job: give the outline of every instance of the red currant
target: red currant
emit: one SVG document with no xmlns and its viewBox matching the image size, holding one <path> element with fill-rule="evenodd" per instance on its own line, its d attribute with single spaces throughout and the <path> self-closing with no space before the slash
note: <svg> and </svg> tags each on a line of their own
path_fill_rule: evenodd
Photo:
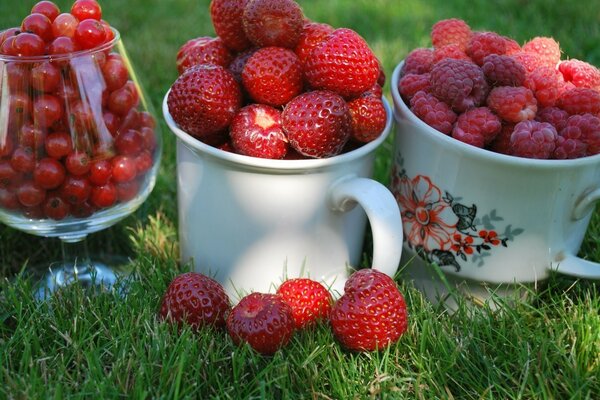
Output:
<svg viewBox="0 0 600 400">
<path fill-rule="evenodd" d="M 43 40 L 47 42 L 51 41 L 53 37 L 52 28 L 52 23 L 49 18 L 45 15 L 38 13 L 32 13 L 23 19 L 21 26 L 21 31 L 33 33 L 39 36 Z"/>
<path fill-rule="evenodd" d="M 145 126 L 143 126 L 140 130 L 141 137 L 144 144 L 144 148 L 150 151 L 152 151 L 156 148 L 157 142 L 156 136 L 153 128 Z"/>
<path fill-rule="evenodd" d="M 79 48 L 72 38 L 65 36 L 59 36 L 50 43 L 48 50 L 49 55 L 60 55 L 72 53 L 80 50 Z"/>
<path fill-rule="evenodd" d="M 143 152 L 136 156 L 135 163 L 136 161 L 136 167 L 138 176 L 141 176 L 151 169 L 153 164 L 153 160 L 151 154 L 147 151 L 143 151 Z"/>
<path fill-rule="evenodd" d="M 103 66 L 102 69 L 103 76 L 108 90 L 112 92 L 124 86 L 127 82 L 129 77 L 127 69 L 123 61 L 115 58 L 109 58 Z"/>
<path fill-rule="evenodd" d="M 124 182 L 116 184 L 118 201 L 122 202 L 126 202 L 131 200 L 139 193 L 140 183 L 136 180 L 131 180 L 133 181 Z"/>
<path fill-rule="evenodd" d="M 92 19 L 86 19 L 79 22 L 75 31 L 74 38 L 76 42 L 83 49 L 91 49 L 96 47 L 105 42 L 106 38 L 106 33 L 103 25 L 98 20 Z"/>
<path fill-rule="evenodd" d="M 45 43 L 43 39 L 36 34 L 27 32 L 23 32 L 15 37 L 12 47 L 13 54 L 17 56 L 21 56 L 25 57 L 36 56 L 44 55 L 45 51 Z"/>
<path fill-rule="evenodd" d="M 7 187 L 17 181 L 20 176 L 20 173 L 14 170 L 11 165 L 9 160 L 0 160 L 0 187 Z"/>
<path fill-rule="evenodd" d="M 74 126 L 80 130 L 89 130 L 93 126 L 95 122 L 93 113 L 88 103 L 78 100 L 72 107 L 70 113 L 72 120 Z"/>
<path fill-rule="evenodd" d="M 55 95 L 44 94 L 34 99 L 33 110 L 33 117 L 36 124 L 41 127 L 49 127 L 61 118 L 63 114 L 63 108 L 60 101 Z"/>
<path fill-rule="evenodd" d="M 46 217 L 55 220 L 61 220 L 68 216 L 70 207 L 68 203 L 57 193 L 53 192 L 52 194 L 48 194 L 43 204 L 42 209 Z"/>
<path fill-rule="evenodd" d="M 14 141 L 13 136 L 10 134 L 3 137 L 0 137 L 0 157 L 6 157 L 11 155 L 14 149 Z"/>
<path fill-rule="evenodd" d="M 22 211 L 23 215 L 27 218 L 32 219 L 42 219 L 44 218 L 44 214 L 41 205 L 35 205 L 37 206 L 29 207 L 24 207 Z"/>
<path fill-rule="evenodd" d="M 103 118 L 105 125 L 113 137 L 114 136 L 115 136 L 121 123 L 120 118 L 115 114 L 109 111 L 105 111 L 103 114 Z"/>
<path fill-rule="evenodd" d="M 32 68 L 31 73 L 31 84 L 34 89 L 44 92 L 48 93 L 53 92 L 57 89 L 60 83 L 60 70 L 50 62 L 44 62 L 39 64 Z"/>
<path fill-rule="evenodd" d="M 0 187 L 0 206 L 7 209 L 11 210 L 15 210 L 20 209 L 21 205 L 15 192 L 6 188 Z"/>
<path fill-rule="evenodd" d="M 39 13 L 45 15 L 52 22 L 60 13 L 59 7 L 51 1 L 41 1 L 36 3 L 31 10 L 31 13 Z"/>
<path fill-rule="evenodd" d="M 142 137 L 138 131 L 132 129 L 128 129 L 119 133 L 115 140 L 115 148 L 119 154 L 128 155 L 135 155 L 139 153 L 143 148 L 143 141 Z"/>
<path fill-rule="evenodd" d="M 122 119 L 118 131 L 123 131 L 129 129 L 136 129 L 140 124 L 140 114 L 135 108 L 131 108 L 127 114 Z"/>
<path fill-rule="evenodd" d="M 28 207 L 33 207 L 38 205 L 42 203 L 45 199 L 46 191 L 38 186 L 32 181 L 26 181 L 20 185 L 17 189 L 16 193 L 19 201 L 23 206 Z"/>
<path fill-rule="evenodd" d="M 72 6 L 70 11 L 72 15 L 73 15 L 81 21 L 88 19 L 100 20 L 102 18 L 102 14 L 101 7 L 96 0 L 77 0 Z"/>
<path fill-rule="evenodd" d="M 118 115 L 122 116 L 127 114 L 129 110 L 133 108 L 135 104 L 135 98 L 131 91 L 124 86 L 121 88 L 116 90 L 111 93 L 109 98 L 108 105 L 109 110 L 113 112 Z"/>
<path fill-rule="evenodd" d="M 94 186 L 91 193 L 90 200 L 93 205 L 99 208 L 104 208 L 112 206 L 116 202 L 117 198 L 117 191 L 114 184 L 110 182 L 106 184 L 101 186 Z"/>
<path fill-rule="evenodd" d="M 28 147 L 17 147 L 14 151 L 10 160 L 10 163 L 13 169 L 19 172 L 23 172 L 27 173 L 33 171 L 35 167 L 35 155 L 32 149 Z"/>
<path fill-rule="evenodd" d="M 20 28 L 16 27 L 13 27 L 0 31 L 0 47 L 3 43 L 8 37 L 15 36 L 19 33 L 20 33 Z"/>
<path fill-rule="evenodd" d="M 87 178 L 84 177 L 68 175 L 65 179 L 60 189 L 61 195 L 68 203 L 73 204 L 80 204 L 84 202 L 89 198 L 91 191 L 91 186 Z"/>
<path fill-rule="evenodd" d="M 70 205 L 70 212 L 73 217 L 80 218 L 86 218 L 91 216 L 95 210 L 93 206 L 87 201 L 74 205 Z"/>
<path fill-rule="evenodd" d="M 145 127 L 152 128 L 152 129 L 156 127 L 156 122 L 154 118 L 149 112 L 145 111 L 144 111 L 140 113 L 140 124 Z"/>
<path fill-rule="evenodd" d="M 25 92 L 16 92 L 10 94 L 9 115 L 10 119 L 17 123 L 21 123 L 28 118 L 32 111 L 32 106 L 30 98 Z"/>
<path fill-rule="evenodd" d="M 67 133 L 63 132 L 55 132 L 48 135 L 45 140 L 45 149 L 47 154 L 51 157 L 56 159 L 60 159 L 70 153 L 73 147 L 73 144 L 71 138 Z"/>
<path fill-rule="evenodd" d="M 80 21 L 70 13 L 62 13 L 55 18 L 52 24 L 52 31 L 55 38 L 63 36 L 73 38 L 75 34 L 76 29 Z"/>
<path fill-rule="evenodd" d="M 33 173 L 34 182 L 40 187 L 44 189 L 53 189 L 58 187 L 63 183 L 66 174 L 63 165 L 55 159 L 48 157 L 40 160 Z"/>
<path fill-rule="evenodd" d="M 110 42 L 115 38 L 115 34 L 108 22 L 104 20 L 102 20 L 100 21 L 104 28 L 106 33 L 106 42 Z"/>
<path fill-rule="evenodd" d="M 133 180 L 136 176 L 137 171 L 135 161 L 134 159 L 124 155 L 115 156 L 112 160 L 112 177 L 113 181 L 119 183 L 123 182 L 127 182 Z"/>
<path fill-rule="evenodd" d="M 65 160 L 65 164 L 67 171 L 71 174 L 75 176 L 80 176 L 85 174 L 90 171 L 91 165 L 91 160 L 86 152 L 78 151 L 73 151 L 67 155 Z"/>
<path fill-rule="evenodd" d="M 89 179 L 92 184 L 98 186 L 104 185 L 109 182 L 112 174 L 112 166 L 109 160 L 100 160 L 93 163 L 90 170 Z"/>
<path fill-rule="evenodd" d="M 22 124 L 19 140 L 21 146 L 28 147 L 36 149 L 44 145 L 46 134 L 46 132 L 42 129 L 29 122 Z"/>
</svg>

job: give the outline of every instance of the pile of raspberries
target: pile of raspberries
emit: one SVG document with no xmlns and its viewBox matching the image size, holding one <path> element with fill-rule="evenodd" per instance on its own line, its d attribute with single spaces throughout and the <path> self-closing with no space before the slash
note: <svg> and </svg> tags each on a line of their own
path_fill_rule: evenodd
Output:
<svg viewBox="0 0 600 400">
<path fill-rule="evenodd" d="M 401 69 L 398 91 L 412 112 L 431 127 L 462 142 L 499 153 L 528 158 L 543 159 L 572 159 L 600 154 L 600 70 L 589 63 L 575 59 L 561 60 L 561 50 L 558 42 L 548 37 L 536 37 L 521 46 L 512 39 L 493 32 L 474 32 L 465 21 L 458 19 L 445 19 L 434 24 L 431 31 L 432 49 L 418 48 L 408 54 Z"/>
</svg>

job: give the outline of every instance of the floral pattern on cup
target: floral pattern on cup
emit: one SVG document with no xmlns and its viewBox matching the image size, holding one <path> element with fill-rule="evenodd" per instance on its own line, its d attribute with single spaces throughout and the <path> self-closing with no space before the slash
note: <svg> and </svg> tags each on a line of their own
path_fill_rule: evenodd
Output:
<svg viewBox="0 0 600 400">
<path fill-rule="evenodd" d="M 476 203 L 469 206 L 463 203 L 461 198 L 453 196 L 447 191 L 443 191 L 426 175 L 416 175 L 411 179 L 402 167 L 402 160 L 393 167 L 392 174 L 391 189 L 401 209 L 405 240 L 410 248 L 430 263 L 435 263 L 441 266 L 453 266 L 458 273 L 461 269 L 461 260 L 465 263 L 468 259 L 479 267 L 485 265 L 485 259 L 499 246 L 508 247 L 510 241 L 523 232 L 522 228 L 513 228 L 512 224 L 506 225 L 500 234 L 498 223 L 502 222 L 503 218 L 497 214 L 495 209 L 481 217 L 477 215 L 478 209 Z"/>
</svg>

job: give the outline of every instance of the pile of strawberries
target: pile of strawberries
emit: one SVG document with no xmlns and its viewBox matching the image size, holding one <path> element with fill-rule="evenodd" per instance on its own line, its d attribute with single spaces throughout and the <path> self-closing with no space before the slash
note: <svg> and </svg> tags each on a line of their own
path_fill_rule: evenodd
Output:
<svg viewBox="0 0 600 400">
<path fill-rule="evenodd" d="M 222 286 L 213 279 L 198 273 L 187 273 L 179 275 L 170 283 L 162 300 L 159 313 L 160 319 L 180 326 L 186 324 L 197 330 L 206 326 L 226 328 L 233 342 L 237 345 L 247 343 L 258 352 L 265 355 L 271 355 L 289 343 L 295 331 L 308 328 L 324 321 L 329 322 L 334 335 L 345 348 L 355 351 L 372 351 L 384 348 L 396 342 L 407 329 L 407 313 L 405 301 L 392 278 L 374 269 L 363 269 L 352 274 L 345 284 L 343 295 L 334 302 L 330 293 L 322 284 L 307 278 L 298 278 L 287 280 L 280 285 L 276 294 L 252 293 L 242 298 L 236 306 L 231 308 L 230 301 Z"/>
<path fill-rule="evenodd" d="M 594 66 L 576 59 L 561 60 L 561 49 L 554 39 L 547 37 L 537 37 L 520 46 L 516 41 L 493 32 L 473 32 L 464 20 L 448 19 L 437 22 L 431 29 L 432 49 L 422 48 L 413 50 L 404 61 L 397 89 L 414 114 L 430 126 L 447 135 L 474 146 L 505 154 L 536 159 L 571 159 L 600 154 L 600 70 Z"/>
<path fill-rule="evenodd" d="M 373 140 L 381 134 L 386 124 L 386 111 L 381 98 L 385 77 L 379 61 L 363 38 L 353 30 L 343 28 L 335 29 L 329 25 L 308 20 L 294 0 L 212 0 L 210 6 L 211 17 L 217 37 L 200 37 L 190 40 L 181 47 L 177 55 L 177 65 L 180 75 L 171 87 L 167 100 L 170 115 L 180 128 L 201 141 L 224 150 L 255 157 L 276 159 L 321 158 L 330 157 Z"/>
</svg>

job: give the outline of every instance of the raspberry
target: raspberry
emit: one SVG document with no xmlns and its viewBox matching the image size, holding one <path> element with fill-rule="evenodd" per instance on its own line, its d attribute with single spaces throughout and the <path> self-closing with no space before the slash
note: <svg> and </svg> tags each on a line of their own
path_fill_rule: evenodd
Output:
<svg viewBox="0 0 600 400">
<path fill-rule="evenodd" d="M 465 52 L 463 48 L 456 44 L 449 44 L 441 47 L 435 48 L 433 52 L 433 60 L 434 64 L 446 58 L 459 59 L 468 61 L 472 61 L 469 57 Z"/>
<path fill-rule="evenodd" d="M 498 153 L 510 155 L 511 152 L 510 147 L 510 138 L 514 129 L 514 124 L 507 123 L 509 124 L 503 124 L 501 131 L 499 132 L 489 146 L 490 150 Z"/>
<path fill-rule="evenodd" d="M 537 113 L 535 120 L 541 122 L 547 122 L 551 124 L 556 128 L 557 132 L 560 132 L 566 125 L 567 120 L 570 116 L 569 113 L 557 107 L 546 107 Z"/>
<path fill-rule="evenodd" d="M 421 74 L 428 73 L 431 71 L 433 64 L 433 50 L 424 48 L 417 48 L 409 53 L 406 57 L 404 61 L 403 67 L 401 73 L 402 76 L 410 73 L 417 74 Z"/>
<path fill-rule="evenodd" d="M 524 86 L 533 91 L 537 100 L 539 105 L 543 107 L 550 107 L 555 105 L 558 99 L 564 90 L 565 83 L 561 73 L 553 67 L 538 67 L 535 71 L 531 72 L 525 81 Z"/>
<path fill-rule="evenodd" d="M 559 135 L 562 139 L 557 143 L 560 145 L 555 152 L 557 158 L 563 155 L 563 150 L 567 158 L 574 158 L 593 155 L 600 153 L 600 118 L 589 114 L 577 115 L 569 117 L 564 128 L 561 130 Z"/>
<path fill-rule="evenodd" d="M 584 157 L 586 153 L 587 145 L 577 138 L 573 138 L 565 137 L 558 135 L 556 142 L 556 146 L 551 158 L 558 159 L 574 159 Z"/>
<path fill-rule="evenodd" d="M 492 54 L 485 57 L 483 61 L 482 69 L 489 84 L 495 86 L 522 86 L 526 76 L 526 69 L 515 59 L 509 56 Z"/>
<path fill-rule="evenodd" d="M 431 40 L 434 48 L 440 48 L 450 44 L 457 45 L 463 52 L 472 34 L 472 30 L 466 22 L 460 19 L 452 18 L 450 19 L 441 20 L 434 24 L 431 31 Z"/>
<path fill-rule="evenodd" d="M 522 48 L 524 52 L 537 54 L 544 64 L 550 67 L 555 68 L 560 61 L 561 51 L 558 41 L 557 43 L 553 38 L 545 37 L 536 37 L 525 44 Z"/>
<path fill-rule="evenodd" d="M 430 126 L 439 131 L 445 134 L 450 134 L 452 131 L 454 122 L 456 121 L 457 116 L 447 104 L 439 100 L 434 96 L 423 91 L 419 91 L 414 95 L 410 101 L 410 107 L 414 114 Z"/>
<path fill-rule="evenodd" d="M 563 74 L 564 80 L 568 82 L 572 82 L 576 87 L 589 88 L 600 90 L 600 70 L 594 66 L 583 61 L 575 59 L 567 60 L 561 62 L 558 67 L 559 71 Z"/>
<path fill-rule="evenodd" d="M 455 112 L 462 112 L 470 108 L 480 106 L 484 101 L 488 91 L 488 86 L 481 68 L 471 62 L 462 60 L 446 59 L 434 65 L 431 71 L 431 91 L 437 98 L 445 102 L 452 107 Z"/>
<path fill-rule="evenodd" d="M 516 124 L 510 139 L 511 153 L 516 156 L 528 158 L 543 159 L 549 159 L 555 149 L 557 134 L 556 130 L 551 124 L 542 122 L 532 121 L 524 121 Z"/>
<path fill-rule="evenodd" d="M 466 54 L 477 64 L 481 66 L 483 64 L 483 60 L 487 55 L 494 54 L 502 55 L 506 53 L 507 45 L 506 39 L 502 36 L 494 32 L 476 32 L 471 37 L 466 48 Z"/>
<path fill-rule="evenodd" d="M 467 111 L 459 116 L 452 132 L 452 137 L 465 143 L 482 148 L 487 144 L 491 143 L 500 131 L 502 127 L 500 119 L 487 107 L 479 107 Z"/>
<path fill-rule="evenodd" d="M 600 93 L 595 90 L 587 88 L 575 88 L 566 91 L 561 95 L 558 101 L 558 106 L 572 115 L 589 113 L 595 115 L 600 114 Z"/>
<path fill-rule="evenodd" d="M 417 92 L 422 91 L 428 92 L 431 86 L 430 81 L 430 73 L 417 75 L 418 74 L 408 74 L 403 76 L 399 81 L 398 86 L 398 90 L 404 100 L 408 102 Z"/>
<path fill-rule="evenodd" d="M 532 91 L 524 87 L 501 86 L 493 89 L 490 93 L 487 99 L 487 103 L 488 107 L 504 120 L 515 123 L 534 119 L 537 109 L 537 102 Z"/>
<path fill-rule="evenodd" d="M 539 67 L 545 66 L 543 59 L 541 59 L 539 55 L 535 53 L 531 53 L 520 51 L 510 55 L 517 61 L 526 69 L 527 73 L 531 73 L 532 72 Z"/>
<path fill-rule="evenodd" d="M 505 41 L 506 48 L 505 55 L 511 55 L 521 51 L 521 47 L 515 40 L 508 37 L 504 37 Z"/>
</svg>

